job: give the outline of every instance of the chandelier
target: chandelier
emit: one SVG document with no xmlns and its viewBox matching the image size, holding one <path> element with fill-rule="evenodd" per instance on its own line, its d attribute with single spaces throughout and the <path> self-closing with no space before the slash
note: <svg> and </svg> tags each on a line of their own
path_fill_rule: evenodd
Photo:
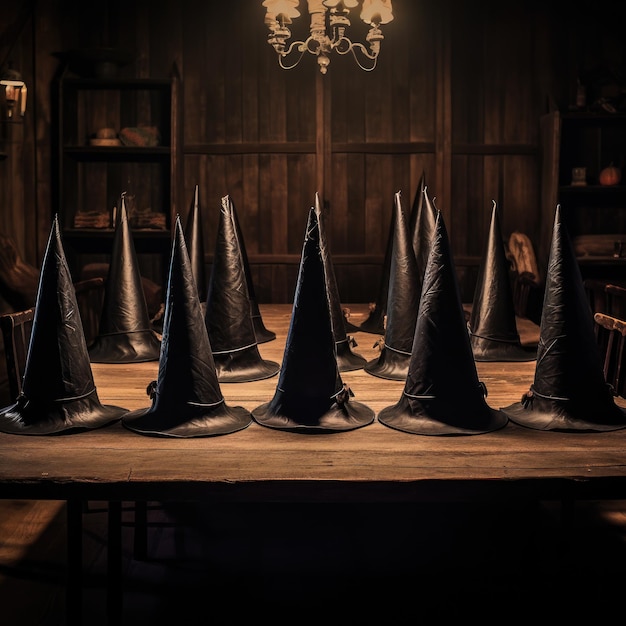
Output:
<svg viewBox="0 0 626 626">
<path fill-rule="evenodd" d="M 362 0 L 360 19 L 370 26 L 366 38 L 369 47 L 361 43 L 351 41 L 345 32 L 350 25 L 350 10 L 358 6 L 360 0 L 307 0 L 308 10 L 310 17 L 310 35 L 303 41 L 288 41 L 291 37 L 289 26 L 294 18 L 300 17 L 299 0 L 265 0 L 261 3 L 266 9 L 265 22 L 269 29 L 268 42 L 276 51 L 280 67 L 284 69 L 293 69 L 300 61 L 306 52 L 316 55 L 320 73 L 326 74 L 332 52 L 342 55 L 352 53 L 358 66 L 367 72 L 375 69 L 380 49 L 380 43 L 384 38 L 380 26 L 393 20 L 391 0 Z"/>
</svg>

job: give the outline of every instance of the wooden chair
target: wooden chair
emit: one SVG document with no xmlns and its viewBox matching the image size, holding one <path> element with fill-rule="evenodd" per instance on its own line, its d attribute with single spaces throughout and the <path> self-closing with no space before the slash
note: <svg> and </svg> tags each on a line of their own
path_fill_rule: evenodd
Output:
<svg viewBox="0 0 626 626">
<path fill-rule="evenodd" d="M 77 303 L 82 323 L 87 346 L 90 346 L 98 335 L 100 319 L 102 310 L 105 288 L 105 279 L 102 277 L 95 277 L 77 281 L 74 284 Z"/>
<path fill-rule="evenodd" d="M 610 281 L 605 287 L 606 298 L 607 302 L 607 313 L 612 316 L 620 320 L 626 320 L 626 286 L 622 284 L 618 284 Z"/>
<path fill-rule="evenodd" d="M 584 287 L 591 310 L 593 314 L 598 313 L 609 314 L 608 297 L 606 289 L 607 283 L 607 279 L 591 278 L 586 278 L 583 282 Z"/>
<path fill-rule="evenodd" d="M 603 359 L 603 368 L 605 379 L 613 388 L 615 396 L 626 397 L 626 352 L 624 348 L 626 341 L 626 321 L 601 313 L 594 313 L 594 320 L 597 340 Z"/>
<path fill-rule="evenodd" d="M 4 343 L 5 355 L 9 389 L 11 397 L 11 402 L 15 401 L 21 391 L 33 322 L 35 309 L 32 307 L 23 311 L 8 313 L 0 315 L 0 326 Z"/>
<path fill-rule="evenodd" d="M 515 231 L 510 236 L 506 246 L 507 250 L 506 255 L 511 264 L 510 275 L 511 280 L 515 313 L 519 317 L 532 320 L 535 324 L 540 324 L 543 303 L 544 286 L 538 266 L 532 243 L 526 234 Z"/>
</svg>

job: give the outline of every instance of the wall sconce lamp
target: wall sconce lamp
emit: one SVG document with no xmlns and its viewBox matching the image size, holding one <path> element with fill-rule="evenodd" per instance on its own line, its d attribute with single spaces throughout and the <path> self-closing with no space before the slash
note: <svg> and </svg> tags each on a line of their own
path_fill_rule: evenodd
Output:
<svg viewBox="0 0 626 626">
<path fill-rule="evenodd" d="M 19 116 L 24 117 L 26 109 L 27 89 L 25 82 L 22 79 L 21 75 L 18 71 L 9 68 L 4 70 L 0 76 L 0 85 L 3 89 L 0 90 L 0 95 L 4 96 L 3 102 L 6 114 L 6 118 L 13 118 L 15 111 L 19 111 Z"/>
<path fill-rule="evenodd" d="M 276 50 L 280 67 L 284 69 L 291 69 L 297 65 L 307 51 L 317 56 L 317 60 L 321 74 L 326 74 L 332 52 L 343 55 L 352 53 L 358 66 L 365 71 L 371 71 L 375 68 L 380 50 L 380 43 L 384 38 L 380 26 L 393 20 L 391 0 L 362 0 L 360 19 L 371 27 L 365 37 L 370 49 L 361 43 L 351 41 L 346 34 L 346 30 L 351 24 L 349 17 L 350 9 L 358 7 L 360 0 L 307 0 L 308 10 L 310 17 L 310 35 L 306 40 L 287 43 L 291 36 L 289 26 L 294 18 L 300 17 L 299 0 L 265 0 L 261 3 L 266 9 L 265 23 L 269 29 L 268 42 Z"/>
</svg>

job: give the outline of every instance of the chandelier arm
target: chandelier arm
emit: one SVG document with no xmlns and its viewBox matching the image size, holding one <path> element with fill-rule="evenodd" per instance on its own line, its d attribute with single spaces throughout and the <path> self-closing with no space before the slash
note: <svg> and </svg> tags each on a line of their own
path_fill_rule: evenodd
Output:
<svg viewBox="0 0 626 626">
<path fill-rule="evenodd" d="M 367 50 L 363 44 L 357 43 L 352 43 L 348 51 L 342 53 L 352 52 L 355 61 L 361 70 L 368 71 L 368 72 L 376 69 L 378 54 L 370 54 Z M 371 67 L 366 66 L 362 64 L 358 57 L 355 49 L 359 49 L 363 55 L 365 57 L 373 61 Z"/>
<path fill-rule="evenodd" d="M 300 61 L 307 50 L 307 42 L 299 41 L 293 41 L 286 50 L 278 54 L 278 58 L 279 64 L 281 68 L 287 70 L 292 69 L 297 66 Z M 290 55 L 296 46 L 300 53 L 296 60 L 291 64 L 285 64 L 284 61 L 288 55 Z"/>
</svg>

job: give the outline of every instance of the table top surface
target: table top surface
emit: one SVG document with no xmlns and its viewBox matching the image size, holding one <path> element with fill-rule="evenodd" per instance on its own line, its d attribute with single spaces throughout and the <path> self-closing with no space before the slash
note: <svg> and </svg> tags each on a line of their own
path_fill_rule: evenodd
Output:
<svg viewBox="0 0 626 626">
<path fill-rule="evenodd" d="M 0 433 L 0 497 L 116 499 L 183 499 L 212 498 L 228 500 L 404 500 L 496 497 L 510 493 L 542 494 L 546 497 L 561 497 L 564 492 L 606 497 L 626 496 L 626 429 L 602 433 L 565 433 L 527 429 L 510 422 L 505 427 L 492 433 L 457 436 L 428 436 L 399 432 L 375 420 L 371 424 L 351 431 L 313 435 L 271 429 L 254 422 L 239 432 L 213 437 L 191 438 L 150 437 L 128 430 L 119 421 L 96 430 L 65 435 L 27 436 Z M 127 365 L 91 364 L 100 401 L 133 410 L 150 406 L 145 387 L 157 377 L 158 361 Z M 519 401 L 534 379 L 535 361 L 517 363 L 476 362 L 477 373 L 488 390 L 487 404 L 498 409 Z M 400 399 L 405 382 L 375 377 L 361 369 L 342 373 L 342 380 L 353 390 L 355 400 L 369 406 L 377 414 Z M 272 399 L 279 377 L 244 383 L 220 383 L 226 404 L 251 410 Z M 265 327 L 278 333 L 275 340 L 258 345 L 262 357 L 281 363 L 291 314 L 291 305 L 260 305 Z M 352 350 L 370 360 L 378 357 L 377 336 L 359 331 L 352 335 L 357 343 Z M 517 319 L 522 343 L 535 346 L 540 331 L 531 321 Z M 352 305 L 350 321 L 357 325 L 367 317 L 367 305 Z M 624 399 L 616 398 L 617 405 L 626 406 Z"/>
</svg>

